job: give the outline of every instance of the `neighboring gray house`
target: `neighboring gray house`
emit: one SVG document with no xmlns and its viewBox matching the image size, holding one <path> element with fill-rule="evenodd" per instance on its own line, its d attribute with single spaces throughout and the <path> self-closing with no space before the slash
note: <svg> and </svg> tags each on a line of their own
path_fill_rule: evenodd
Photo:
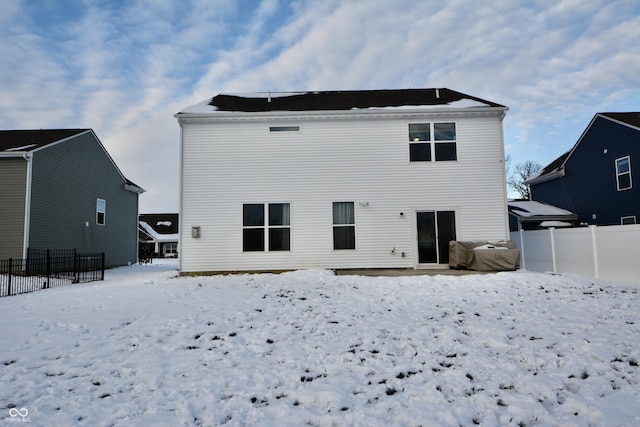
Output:
<svg viewBox="0 0 640 427">
<path fill-rule="evenodd" d="M 28 249 L 75 249 L 79 252 L 105 252 L 105 262 L 108 267 L 137 262 L 138 197 L 144 190 L 125 178 L 93 131 L 89 129 L 58 129 L 54 130 L 22 130 L 0 131 L 0 236 L 0 259 L 26 258 Z"/>
</svg>

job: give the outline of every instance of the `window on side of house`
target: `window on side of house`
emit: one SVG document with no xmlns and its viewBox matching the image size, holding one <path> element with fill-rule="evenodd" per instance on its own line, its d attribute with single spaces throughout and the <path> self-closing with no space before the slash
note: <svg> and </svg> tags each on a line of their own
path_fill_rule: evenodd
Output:
<svg viewBox="0 0 640 427">
<path fill-rule="evenodd" d="M 445 122 L 441 123 L 409 123 L 409 140 L 410 162 L 423 161 L 453 161 L 457 160 L 457 147 L 456 124 L 453 122 Z"/>
<path fill-rule="evenodd" d="M 333 244 L 334 250 L 344 250 L 355 249 L 355 215 L 354 202 L 333 202 Z"/>
<path fill-rule="evenodd" d="M 269 245 L 269 251 L 290 251 L 290 203 L 273 203 L 268 205 L 269 219 L 268 235 Z"/>
<path fill-rule="evenodd" d="M 106 209 L 106 201 L 103 199 L 98 198 L 96 204 L 96 224 L 99 225 L 105 225 Z"/>
<path fill-rule="evenodd" d="M 617 183 L 617 190 L 619 191 L 626 190 L 632 188 L 630 157 L 626 156 L 615 160 L 616 173 Z"/>
<path fill-rule="evenodd" d="M 290 203 L 274 203 L 264 204 L 260 204 L 243 204 L 243 252 L 264 252 L 268 247 L 268 251 L 290 251 Z"/>
<path fill-rule="evenodd" d="M 627 216 L 621 218 L 621 225 L 629 225 L 636 224 L 636 216 Z"/>
</svg>

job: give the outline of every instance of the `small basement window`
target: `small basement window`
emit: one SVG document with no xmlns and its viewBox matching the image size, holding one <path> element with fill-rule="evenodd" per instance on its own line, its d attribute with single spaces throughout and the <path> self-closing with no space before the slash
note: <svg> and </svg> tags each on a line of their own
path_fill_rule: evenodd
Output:
<svg viewBox="0 0 640 427">
<path fill-rule="evenodd" d="M 270 126 L 269 129 L 270 132 L 299 132 L 300 130 L 300 126 Z"/>
<path fill-rule="evenodd" d="M 624 217 L 621 217 L 621 225 L 631 225 L 636 224 L 636 216 L 628 216 Z"/>
</svg>

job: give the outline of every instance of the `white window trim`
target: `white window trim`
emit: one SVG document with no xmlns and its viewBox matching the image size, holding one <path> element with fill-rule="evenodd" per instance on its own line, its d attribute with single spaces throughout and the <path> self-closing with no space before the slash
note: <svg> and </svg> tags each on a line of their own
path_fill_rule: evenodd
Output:
<svg viewBox="0 0 640 427">
<path fill-rule="evenodd" d="M 97 198 L 96 201 L 96 217 L 95 219 L 96 225 L 104 226 L 106 223 L 106 201 L 105 199 Z M 102 201 L 104 205 L 104 210 L 102 211 L 99 210 L 99 205 L 100 201 Z M 99 221 L 99 214 L 102 213 L 103 215 L 103 220 L 101 224 Z"/>
<path fill-rule="evenodd" d="M 625 156 L 615 160 L 615 167 L 617 187 L 617 191 L 623 191 L 627 190 L 632 189 L 633 185 L 633 183 L 631 171 L 631 161 L 630 156 Z M 618 168 L 618 162 L 621 160 L 625 160 L 623 159 L 627 159 L 629 167 L 629 172 L 619 173 Z M 621 188 L 620 187 L 620 181 L 619 179 L 621 175 L 625 175 L 628 174 L 629 176 L 629 183 L 630 183 L 629 187 Z"/>
<path fill-rule="evenodd" d="M 631 219 L 633 220 L 633 224 L 637 224 L 636 217 L 637 216 L 633 215 L 631 216 L 627 216 L 621 217 L 621 225 L 631 225 L 629 224 L 625 224 L 624 221 L 626 219 Z"/>
</svg>

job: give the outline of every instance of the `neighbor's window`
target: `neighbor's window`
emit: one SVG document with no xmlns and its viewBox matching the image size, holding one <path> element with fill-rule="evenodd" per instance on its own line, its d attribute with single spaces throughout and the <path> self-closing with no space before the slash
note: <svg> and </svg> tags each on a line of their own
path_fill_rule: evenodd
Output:
<svg viewBox="0 0 640 427">
<path fill-rule="evenodd" d="M 636 216 L 627 216 L 621 218 L 621 224 L 623 225 L 627 225 L 636 224 Z"/>
<path fill-rule="evenodd" d="M 102 199 L 97 199 L 96 208 L 96 224 L 99 225 L 105 225 L 106 203 L 106 201 Z"/>
<path fill-rule="evenodd" d="M 443 123 L 409 123 L 409 139 L 410 161 L 453 161 L 457 160 L 456 139 L 456 125 L 452 122 L 447 122 Z"/>
<path fill-rule="evenodd" d="M 618 191 L 624 190 L 632 188 L 631 170 L 630 163 L 630 158 L 631 157 L 628 156 L 615 160 L 616 170 L 617 183 L 617 187 Z"/>
<path fill-rule="evenodd" d="M 333 202 L 333 238 L 334 250 L 355 249 L 355 221 L 354 202 Z"/>
<path fill-rule="evenodd" d="M 174 242 L 169 242 L 171 243 L 165 243 L 164 248 L 164 252 L 165 256 L 169 256 L 176 255 L 177 253 L 178 244 Z"/>
<path fill-rule="evenodd" d="M 272 203 L 268 204 L 243 204 L 243 252 L 265 251 L 265 247 L 270 251 L 290 251 L 290 203 Z"/>
</svg>

